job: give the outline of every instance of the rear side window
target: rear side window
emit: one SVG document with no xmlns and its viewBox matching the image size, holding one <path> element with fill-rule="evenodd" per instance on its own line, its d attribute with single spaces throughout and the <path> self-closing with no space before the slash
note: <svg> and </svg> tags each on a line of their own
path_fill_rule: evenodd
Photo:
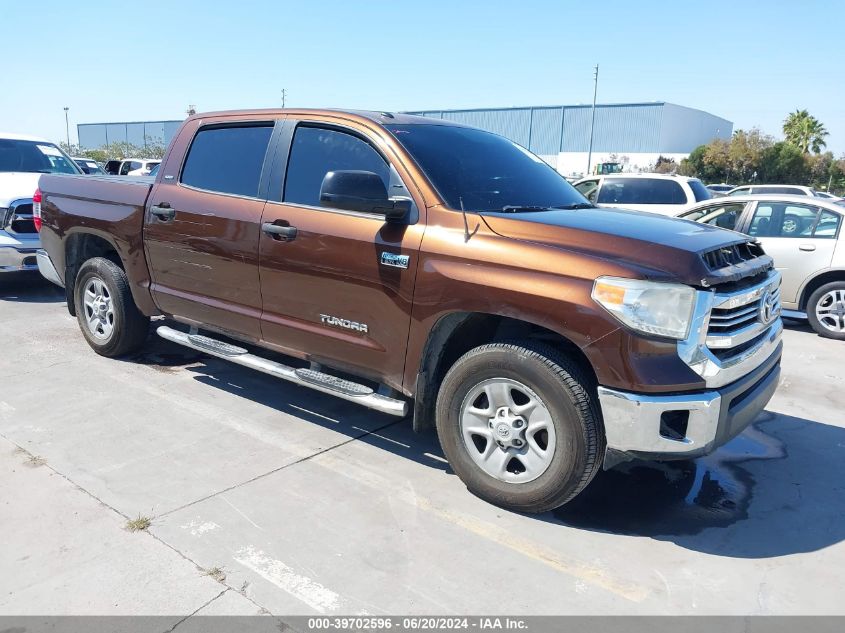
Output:
<svg viewBox="0 0 845 633">
<path fill-rule="evenodd" d="M 209 191 L 252 197 L 257 197 L 259 193 L 259 184 L 265 156 L 272 132 L 272 124 L 246 126 L 220 127 L 201 129 L 194 138 L 182 171 L 181 182 L 186 185 Z"/>
<path fill-rule="evenodd" d="M 606 178 L 599 192 L 598 203 L 619 205 L 632 204 L 640 205 L 657 204 L 687 204 L 687 198 L 683 189 L 678 182 L 668 179 L 638 178 Z"/>
<path fill-rule="evenodd" d="M 330 129 L 300 126 L 296 130 L 294 137 L 286 175 L 283 201 L 312 206 L 320 206 L 320 188 L 327 172 L 339 170 L 358 170 L 374 172 L 379 175 L 387 188 L 389 184 L 390 175 L 389 166 L 378 152 L 365 141 L 353 135 Z"/>
<path fill-rule="evenodd" d="M 748 195 L 750 192 L 750 187 L 741 187 L 733 190 L 728 193 L 729 197 L 730 196 Z"/>
<path fill-rule="evenodd" d="M 688 180 L 688 184 L 692 191 L 695 199 L 695 201 L 702 201 L 710 199 L 713 197 L 711 191 L 706 188 L 701 181 L 696 179 Z"/>
</svg>

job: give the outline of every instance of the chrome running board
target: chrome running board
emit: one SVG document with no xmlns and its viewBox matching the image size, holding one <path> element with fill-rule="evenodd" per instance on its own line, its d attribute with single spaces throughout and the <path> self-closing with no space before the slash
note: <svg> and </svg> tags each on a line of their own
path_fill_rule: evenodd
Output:
<svg viewBox="0 0 845 633">
<path fill-rule="evenodd" d="M 289 382 L 335 396 L 393 416 L 403 417 L 407 415 L 408 405 L 406 401 L 385 396 L 375 392 L 370 387 L 310 369 L 294 368 L 249 353 L 246 349 L 202 335 L 185 333 L 166 326 L 159 326 L 156 331 L 159 336 L 170 341 L 249 368 L 254 369 Z"/>
</svg>

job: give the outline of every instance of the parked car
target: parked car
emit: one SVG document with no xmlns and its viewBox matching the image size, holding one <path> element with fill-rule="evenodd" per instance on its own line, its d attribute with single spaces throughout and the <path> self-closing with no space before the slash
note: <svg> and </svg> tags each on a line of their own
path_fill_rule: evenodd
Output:
<svg viewBox="0 0 845 633">
<path fill-rule="evenodd" d="M 737 187 L 729 191 L 726 195 L 731 196 L 739 196 L 763 194 L 778 194 L 793 195 L 816 196 L 816 191 L 809 186 L 793 185 L 763 184 L 759 185 L 745 185 Z"/>
<path fill-rule="evenodd" d="M 161 160 L 133 159 L 124 159 L 121 164 L 117 175 L 126 176 L 149 176 L 152 168 L 160 164 Z"/>
<path fill-rule="evenodd" d="M 110 160 L 105 163 L 103 168 L 106 173 L 110 175 L 118 175 L 119 173 L 122 162 L 121 160 Z"/>
<path fill-rule="evenodd" d="M 841 201 L 842 199 L 841 197 L 833 195 L 828 192 L 816 191 L 814 192 L 816 197 L 818 197 L 834 201 Z"/>
<path fill-rule="evenodd" d="M 42 138 L 17 134 L 0 133 L 0 274 L 17 271 L 37 270 L 36 254 L 40 246 L 33 210 L 33 194 L 36 190 L 39 176 L 45 173 L 81 174 L 80 170 L 70 157 L 54 144 Z"/>
<path fill-rule="evenodd" d="M 91 175 L 106 175 L 106 173 L 100 165 L 93 159 L 82 157 L 72 157 L 77 166 L 86 174 Z"/>
<path fill-rule="evenodd" d="M 156 180 L 42 176 L 44 275 L 67 286 L 68 305 L 91 348 L 106 357 L 120 356 L 144 346 L 152 315 L 166 315 L 172 322 L 158 326 L 157 334 L 177 344 L 395 416 L 412 415 L 416 431 L 435 427 L 452 470 L 481 498 L 514 510 L 540 512 L 562 505 L 581 492 L 601 467 L 636 458 L 684 459 L 708 453 L 742 431 L 762 410 L 777 387 L 782 346 L 778 299 L 780 276 L 769 257 L 748 236 L 652 214 L 594 207 L 544 161 L 502 136 L 446 121 L 399 114 L 308 110 L 218 112 L 188 117 L 174 138 Z"/>
<path fill-rule="evenodd" d="M 707 200 L 713 197 L 711 193 L 698 179 L 672 175 L 658 174 L 615 174 L 606 176 L 594 176 L 582 179 L 574 184 L 575 188 L 590 201 L 601 207 L 618 207 L 628 209 L 646 211 L 668 215 L 674 215 L 697 201 Z"/>
<path fill-rule="evenodd" d="M 730 191 L 736 187 L 733 185 L 723 183 L 721 184 L 712 184 L 706 185 L 706 189 L 710 190 L 714 197 L 723 196 L 727 194 Z"/>
<path fill-rule="evenodd" d="M 759 240 L 766 252 L 774 258 L 776 268 L 782 273 L 781 299 L 785 316 L 806 317 L 815 331 L 823 337 L 845 340 L 845 239 L 842 235 L 842 220 L 845 209 L 834 201 L 804 196 L 774 195 L 752 195 L 702 203 L 679 215 L 682 218 L 743 232 Z"/>
</svg>

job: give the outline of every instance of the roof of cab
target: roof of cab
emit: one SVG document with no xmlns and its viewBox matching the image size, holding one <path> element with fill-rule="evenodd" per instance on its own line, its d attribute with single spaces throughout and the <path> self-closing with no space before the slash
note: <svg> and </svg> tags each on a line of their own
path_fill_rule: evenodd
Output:
<svg viewBox="0 0 845 633">
<path fill-rule="evenodd" d="M 32 142 L 52 143 L 52 142 L 44 138 L 31 135 L 12 133 L 0 132 L 0 139 L 11 140 L 31 141 Z"/>
<path fill-rule="evenodd" d="M 412 124 L 427 124 L 444 125 L 460 127 L 469 127 L 461 123 L 438 118 L 424 117 L 396 112 L 340 109 L 255 109 L 220 111 L 198 113 L 189 117 L 189 120 L 227 116 L 240 116 L 273 117 L 283 115 L 303 116 L 326 115 L 332 116 L 343 115 L 353 118 L 364 118 L 382 125 L 397 124 L 405 125 Z"/>
</svg>

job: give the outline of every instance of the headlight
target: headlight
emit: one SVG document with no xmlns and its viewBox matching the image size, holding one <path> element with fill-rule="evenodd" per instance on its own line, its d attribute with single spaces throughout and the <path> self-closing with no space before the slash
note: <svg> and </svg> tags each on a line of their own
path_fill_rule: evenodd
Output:
<svg viewBox="0 0 845 633">
<path fill-rule="evenodd" d="M 677 339 L 685 339 L 688 333 L 695 302 L 695 291 L 690 287 L 680 284 L 662 283 L 611 277 L 600 277 L 595 282 L 591 297 L 627 326 L 645 333 Z"/>
</svg>

